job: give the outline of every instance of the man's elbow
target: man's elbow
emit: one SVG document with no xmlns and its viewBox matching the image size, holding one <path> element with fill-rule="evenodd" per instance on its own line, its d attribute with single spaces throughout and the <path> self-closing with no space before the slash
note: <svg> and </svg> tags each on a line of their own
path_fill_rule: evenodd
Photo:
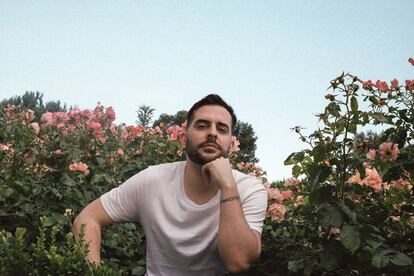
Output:
<svg viewBox="0 0 414 276">
<path fill-rule="evenodd" d="M 255 256 L 254 258 L 246 259 L 233 260 L 229 262 L 225 263 L 228 272 L 233 273 L 237 273 L 245 271 L 249 269 L 251 265 L 259 256 Z"/>
</svg>

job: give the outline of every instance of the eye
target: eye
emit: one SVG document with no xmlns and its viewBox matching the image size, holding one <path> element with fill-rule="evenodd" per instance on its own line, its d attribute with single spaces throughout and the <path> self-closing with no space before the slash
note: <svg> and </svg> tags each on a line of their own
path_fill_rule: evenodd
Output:
<svg viewBox="0 0 414 276">
<path fill-rule="evenodd" d="M 228 131 L 227 127 L 219 127 L 219 131 L 223 133 L 227 133 Z"/>
<path fill-rule="evenodd" d="M 200 122 L 201 123 L 197 123 L 196 127 L 197 125 L 197 128 L 203 128 L 207 127 L 206 123 Z"/>
</svg>

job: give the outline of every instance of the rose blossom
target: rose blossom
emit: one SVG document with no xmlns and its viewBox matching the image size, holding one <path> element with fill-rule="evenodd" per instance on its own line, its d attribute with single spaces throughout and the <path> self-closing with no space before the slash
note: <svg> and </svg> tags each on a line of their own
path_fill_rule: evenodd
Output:
<svg viewBox="0 0 414 276">
<path fill-rule="evenodd" d="M 9 145 L 7 144 L 8 145 L 4 144 L 0 144 L 0 151 L 5 151 L 9 150 Z"/>
<path fill-rule="evenodd" d="M 363 87 L 364 89 L 368 89 L 372 88 L 373 84 L 371 80 L 367 80 L 369 81 L 363 82 Z"/>
<path fill-rule="evenodd" d="M 366 154 L 366 158 L 371 160 L 375 160 L 376 156 L 376 151 L 374 150 L 368 150 L 370 151 Z"/>
<path fill-rule="evenodd" d="M 286 212 L 286 208 L 284 205 L 277 203 L 275 203 L 270 205 L 267 212 L 267 216 L 270 216 L 272 220 L 277 220 L 275 221 L 281 222 L 284 218 L 284 216 Z"/>
<path fill-rule="evenodd" d="M 391 81 L 391 89 L 395 89 L 399 87 L 399 85 L 398 80 L 395 79 Z"/>
<path fill-rule="evenodd" d="M 124 154 L 124 150 L 122 148 L 118 148 L 116 152 L 119 156 L 123 156 Z"/>
<path fill-rule="evenodd" d="M 381 92 L 386 92 L 390 89 L 389 88 L 387 83 L 383 81 L 377 80 L 376 82 L 376 86 L 378 87 Z"/>
<path fill-rule="evenodd" d="M 391 156 L 391 160 L 396 160 L 398 155 L 400 152 L 397 144 L 393 144 L 392 142 L 383 142 L 379 147 L 379 152 L 381 156 L 381 159 L 386 160 L 389 153 Z"/>
<path fill-rule="evenodd" d="M 75 162 L 69 165 L 69 170 L 74 171 L 79 171 L 85 174 L 86 177 L 89 173 L 88 166 L 82 162 L 75 163 Z"/>
<path fill-rule="evenodd" d="M 284 200 L 288 199 L 292 197 L 292 191 L 290 190 L 285 190 L 287 191 L 283 191 L 282 194 L 283 200 Z"/>
<path fill-rule="evenodd" d="M 230 144 L 230 149 L 229 153 L 235 153 L 239 151 L 240 149 L 239 147 L 240 143 L 236 136 L 232 136 L 231 145 Z"/>
</svg>

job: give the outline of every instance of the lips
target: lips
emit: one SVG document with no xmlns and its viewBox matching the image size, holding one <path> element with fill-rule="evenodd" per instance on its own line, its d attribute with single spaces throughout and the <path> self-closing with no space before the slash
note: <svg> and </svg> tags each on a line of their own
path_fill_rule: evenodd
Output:
<svg viewBox="0 0 414 276">
<path fill-rule="evenodd" d="M 204 143 L 198 147 L 201 148 L 205 148 L 209 147 L 217 149 L 219 149 L 221 148 L 217 145 L 213 143 Z"/>
</svg>

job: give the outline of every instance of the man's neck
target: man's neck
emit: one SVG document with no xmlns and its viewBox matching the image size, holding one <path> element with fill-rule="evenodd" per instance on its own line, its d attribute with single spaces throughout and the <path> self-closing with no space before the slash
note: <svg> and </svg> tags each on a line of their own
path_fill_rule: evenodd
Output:
<svg viewBox="0 0 414 276">
<path fill-rule="evenodd" d="M 202 166 L 193 162 L 193 161 L 187 159 L 186 163 L 186 167 L 184 175 L 184 185 L 185 191 L 188 197 L 194 202 L 198 204 L 203 204 L 209 201 L 217 192 L 219 188 L 215 184 L 214 186 L 210 184 L 203 178 L 202 173 Z"/>
</svg>

